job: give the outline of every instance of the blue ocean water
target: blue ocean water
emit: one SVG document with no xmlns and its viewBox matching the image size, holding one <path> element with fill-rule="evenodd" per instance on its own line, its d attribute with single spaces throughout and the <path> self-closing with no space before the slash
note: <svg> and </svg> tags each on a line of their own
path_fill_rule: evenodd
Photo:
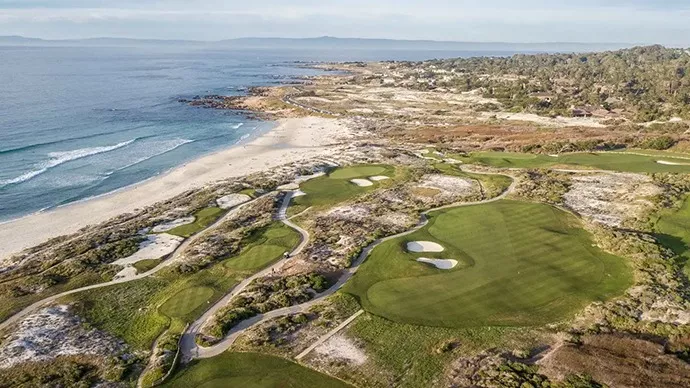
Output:
<svg viewBox="0 0 690 388">
<path fill-rule="evenodd" d="M 297 76 L 319 74 L 315 71 L 295 66 L 294 61 L 390 60 L 397 59 L 419 60 L 436 57 L 472 56 L 467 52 L 358 51 L 236 50 L 177 49 L 169 47 L 119 48 L 67 47 L 0 47 L 0 222 L 31 213 L 110 192 L 155 176 L 195 158 L 228 147 L 271 128 L 273 124 L 247 119 L 243 113 L 190 107 L 177 100 L 205 94 L 237 95 L 245 93 L 247 87 L 287 81 Z"/>
</svg>

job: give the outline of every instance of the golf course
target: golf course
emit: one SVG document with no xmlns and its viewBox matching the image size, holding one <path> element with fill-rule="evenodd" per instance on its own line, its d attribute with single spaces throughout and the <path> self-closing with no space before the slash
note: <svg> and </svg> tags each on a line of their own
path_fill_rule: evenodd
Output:
<svg viewBox="0 0 690 388">
<path fill-rule="evenodd" d="M 290 361 L 277 357 L 255 353 L 236 353 L 226 352 L 216 357 L 195 361 L 168 383 L 163 386 L 168 387 L 174 387 L 224 388 L 228 387 L 261 388 L 342 388 L 351 386 L 339 380 L 328 376 Z"/>
<path fill-rule="evenodd" d="M 681 208 L 676 210 L 669 209 L 662 212 L 656 224 L 656 237 L 663 245 L 673 251 L 681 262 L 685 275 L 690 278 L 690 199 L 686 198 Z"/>
<path fill-rule="evenodd" d="M 334 169 L 325 175 L 305 182 L 300 185 L 300 189 L 308 195 L 297 197 L 293 200 L 290 213 L 294 214 L 302 210 L 312 206 L 330 206 L 347 200 L 375 189 L 385 182 L 385 180 L 368 180 L 372 177 L 384 177 L 393 178 L 396 172 L 394 167 L 387 165 L 379 165 L 370 164 L 366 165 L 358 165 Z M 361 186 L 352 182 L 352 180 L 362 180 L 370 182 L 370 186 Z"/>
<path fill-rule="evenodd" d="M 449 327 L 495 326 L 531 326 L 555 322 L 568 317 L 592 301 L 604 300 L 621 293 L 632 283 L 631 272 L 623 259 L 606 253 L 595 247 L 589 234 L 580 227 L 580 221 L 573 215 L 548 205 L 508 200 L 501 200 L 491 203 L 453 208 L 430 213 L 428 225 L 414 233 L 385 242 L 377 247 L 343 290 L 358 298 L 364 310 L 394 321 L 419 325 Z M 453 268 L 441 269 L 427 263 L 419 262 L 419 258 L 439 259 L 458 262 Z M 408 252 L 408 246 L 420 246 L 414 242 L 426 242 L 421 245 L 443 248 L 420 252 Z"/>
<path fill-rule="evenodd" d="M 665 172 L 676 173 L 690 173 L 690 158 L 676 154 L 657 151 L 644 151 L 644 153 L 608 152 L 570 153 L 553 156 L 541 154 L 498 152 L 477 152 L 464 155 L 448 155 L 467 164 L 478 164 L 503 168 L 533 168 L 576 167 L 626 172 L 649 173 Z"/>
</svg>

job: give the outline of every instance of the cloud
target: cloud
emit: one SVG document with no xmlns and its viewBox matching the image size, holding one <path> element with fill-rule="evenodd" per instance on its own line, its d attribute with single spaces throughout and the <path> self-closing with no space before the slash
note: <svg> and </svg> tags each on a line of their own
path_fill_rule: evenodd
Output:
<svg viewBox="0 0 690 388">
<path fill-rule="evenodd" d="M 119 36 L 168 38 L 219 39 L 241 36 L 312 36 L 323 35 L 451 40 L 496 40 L 511 41 L 560 40 L 648 42 L 653 41 L 670 42 L 690 35 L 690 7 L 685 0 L 650 1 L 646 0 L 610 0 L 603 5 L 596 0 L 582 0 L 578 2 L 550 0 L 523 0 L 519 2 L 506 0 L 428 0 L 424 1 L 398 0 L 357 0 L 341 1 L 292 0 L 287 6 L 285 1 L 269 0 L 250 2 L 211 0 L 196 2 L 175 0 L 134 1 L 80 0 L 41 1 L 36 0 L 0 0 L 0 34 L 20 33 L 38 36 L 43 35 L 82 37 L 115 33 Z M 76 25 L 90 27 L 76 29 Z"/>
</svg>

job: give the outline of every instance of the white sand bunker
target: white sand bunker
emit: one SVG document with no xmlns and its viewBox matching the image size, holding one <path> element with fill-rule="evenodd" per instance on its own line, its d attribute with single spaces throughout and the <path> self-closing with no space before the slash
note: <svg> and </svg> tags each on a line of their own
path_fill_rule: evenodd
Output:
<svg viewBox="0 0 690 388">
<path fill-rule="evenodd" d="M 225 196 L 218 199 L 216 201 L 219 207 L 223 209 L 229 209 L 247 202 L 251 200 L 250 196 L 243 194 L 232 194 Z"/>
<path fill-rule="evenodd" d="M 373 186 L 373 184 L 370 180 L 366 179 L 354 179 L 350 180 L 350 182 L 358 186 L 362 187 L 366 187 Z"/>
<path fill-rule="evenodd" d="M 175 251 L 184 239 L 181 237 L 164 233 L 160 234 L 147 236 L 147 239 L 139 244 L 139 250 L 129 257 L 123 258 L 113 262 L 112 264 L 126 267 L 115 276 L 117 277 L 129 277 L 137 274 L 135 269 L 133 272 L 133 264 L 143 260 L 152 259 L 159 259 Z"/>
<path fill-rule="evenodd" d="M 166 232 L 180 226 L 192 223 L 195 221 L 195 217 L 191 216 L 190 217 L 186 217 L 178 219 L 155 226 L 152 230 L 153 233 L 159 233 Z"/>
<path fill-rule="evenodd" d="M 444 247 L 439 244 L 434 242 L 424 241 L 416 241 L 412 242 L 408 242 L 406 247 L 408 251 L 417 253 L 424 252 L 440 252 L 444 251 Z"/>
<path fill-rule="evenodd" d="M 391 178 L 387 176 L 371 176 L 373 177 L 369 177 L 369 180 L 376 182 L 381 181 L 387 180 Z"/>
<path fill-rule="evenodd" d="M 683 163 L 673 162 L 662 160 L 658 160 L 657 162 L 658 164 L 667 165 L 682 166 L 686 166 L 690 165 L 690 163 Z"/>
<path fill-rule="evenodd" d="M 416 261 L 433 265 L 434 266 L 439 269 L 451 269 L 458 265 L 458 260 L 448 259 L 439 259 L 421 258 L 417 258 Z"/>
</svg>

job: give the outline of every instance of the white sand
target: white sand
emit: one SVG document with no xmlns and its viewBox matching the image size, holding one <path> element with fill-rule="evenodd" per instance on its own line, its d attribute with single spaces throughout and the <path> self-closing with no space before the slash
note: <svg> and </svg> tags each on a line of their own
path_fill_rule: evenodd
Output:
<svg viewBox="0 0 690 388">
<path fill-rule="evenodd" d="M 657 162 L 658 164 L 667 165 L 682 166 L 686 166 L 690 165 L 690 163 L 683 163 L 671 162 L 662 160 L 658 160 Z"/>
<path fill-rule="evenodd" d="M 317 354 L 331 360 L 341 360 L 356 365 L 361 365 L 367 362 L 367 355 L 349 339 L 342 334 L 336 334 L 325 342 L 314 349 Z"/>
<path fill-rule="evenodd" d="M 152 259 L 158 259 L 171 253 L 181 244 L 184 239 L 181 237 L 171 235 L 166 233 L 147 236 L 147 240 L 143 241 L 139 246 L 139 250 L 131 256 L 114 261 L 112 264 L 124 266 L 130 265 L 143 260 Z"/>
<path fill-rule="evenodd" d="M 184 238 L 164 233 L 160 234 L 147 236 L 147 240 L 140 243 L 139 250 L 132 255 L 128 257 L 120 259 L 112 263 L 113 264 L 125 267 L 115 275 L 115 278 L 132 277 L 137 275 L 137 270 L 132 265 L 140 261 L 150 259 L 159 259 L 175 251 L 179 245 L 183 242 Z"/>
<path fill-rule="evenodd" d="M 330 156 L 337 148 L 337 144 L 352 136 L 350 132 L 340 120 L 316 117 L 280 119 L 278 127 L 243 146 L 238 146 L 206 156 L 179 167 L 166 174 L 123 190 L 86 201 L 31 215 L 12 221 L 0 224 L 0 258 L 41 243 L 51 238 L 76 232 L 85 226 L 99 223 L 124 213 L 133 211 L 170 198 L 191 189 L 198 188 L 213 182 L 266 170 L 282 165 L 319 156 Z"/>
<path fill-rule="evenodd" d="M 373 184 L 370 180 L 366 179 L 354 179 L 350 180 L 350 182 L 358 186 L 362 187 L 366 187 L 373 186 Z"/>
<path fill-rule="evenodd" d="M 192 223 L 195 221 L 195 217 L 191 216 L 190 217 L 186 217 L 174 220 L 166 223 L 160 224 L 154 227 L 150 232 L 157 233 L 161 233 L 166 232 L 180 226 Z"/>
<path fill-rule="evenodd" d="M 376 182 L 390 179 L 390 177 L 386 176 L 373 176 L 368 178 L 371 182 L 372 181 Z"/>
<path fill-rule="evenodd" d="M 412 242 L 408 242 L 406 247 L 408 251 L 417 253 L 424 252 L 440 252 L 444 251 L 444 247 L 439 244 L 434 242 L 424 241 L 416 241 Z"/>
<path fill-rule="evenodd" d="M 451 269 L 458 265 L 458 261 L 451 259 L 439 259 L 421 258 L 417 258 L 416 261 L 433 265 L 434 266 L 439 269 Z"/>
<path fill-rule="evenodd" d="M 229 209 L 247 202 L 251 200 L 251 196 L 244 194 L 231 194 L 217 199 L 216 202 L 220 208 L 225 209 Z"/>
</svg>

